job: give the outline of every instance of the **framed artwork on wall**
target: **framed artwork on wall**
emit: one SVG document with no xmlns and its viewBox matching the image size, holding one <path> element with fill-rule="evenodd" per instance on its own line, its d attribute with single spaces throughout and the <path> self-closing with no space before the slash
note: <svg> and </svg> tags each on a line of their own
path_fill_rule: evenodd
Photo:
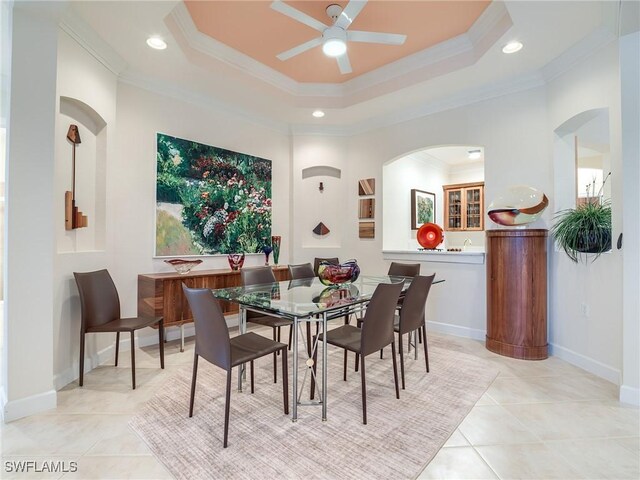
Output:
<svg viewBox="0 0 640 480">
<path fill-rule="evenodd" d="M 272 162 L 265 159 L 163 134 L 157 133 L 156 220 L 156 256 L 206 255 L 240 253 L 260 253 L 263 247 L 270 245 L 271 235 L 272 201 L 271 196 Z"/>
<path fill-rule="evenodd" d="M 360 222 L 359 225 L 359 238 L 374 238 L 375 236 L 375 222 L 371 221 L 372 222 Z"/>
<path fill-rule="evenodd" d="M 423 224 L 428 222 L 435 223 L 435 214 L 436 198 L 434 193 L 429 192 L 416 189 L 411 189 L 411 229 L 416 230 Z"/>
<path fill-rule="evenodd" d="M 375 199 L 360 199 L 359 204 L 359 219 L 373 219 L 375 210 Z"/>
<path fill-rule="evenodd" d="M 359 196 L 374 195 L 375 193 L 375 178 L 370 178 L 368 179 L 363 179 L 359 180 Z"/>
</svg>

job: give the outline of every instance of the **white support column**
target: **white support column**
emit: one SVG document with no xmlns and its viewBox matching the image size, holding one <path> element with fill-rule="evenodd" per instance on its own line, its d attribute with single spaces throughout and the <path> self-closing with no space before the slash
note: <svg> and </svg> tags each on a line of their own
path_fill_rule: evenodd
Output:
<svg viewBox="0 0 640 480">
<path fill-rule="evenodd" d="M 624 251 L 623 274 L 623 365 L 622 385 L 620 389 L 620 401 L 628 404 L 640 405 L 640 253 L 638 247 L 640 243 L 640 192 L 638 188 L 640 184 L 640 63 L 640 32 L 636 31 L 620 37 L 620 62 L 622 129 L 623 200 L 623 217 Z"/>
<path fill-rule="evenodd" d="M 3 363 L 3 383 L 7 399 L 2 411 L 4 422 L 56 407 L 56 394 L 53 385 L 53 275 L 55 242 L 53 222 L 55 113 L 56 109 L 57 53 L 58 34 L 56 22 L 49 15 L 39 15 L 36 10 L 15 5 L 13 9 L 12 34 L 11 93 L 8 127 L 6 214 L 4 267 L 5 271 L 5 347 Z"/>
</svg>

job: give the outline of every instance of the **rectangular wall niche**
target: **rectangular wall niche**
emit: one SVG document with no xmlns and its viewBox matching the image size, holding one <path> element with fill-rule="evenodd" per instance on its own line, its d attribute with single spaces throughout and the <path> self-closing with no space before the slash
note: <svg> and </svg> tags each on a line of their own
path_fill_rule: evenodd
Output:
<svg viewBox="0 0 640 480">
<path fill-rule="evenodd" d="M 375 237 L 375 222 L 359 222 L 359 238 L 371 239 Z"/>
<path fill-rule="evenodd" d="M 159 133 L 157 139 L 156 231 L 156 256 L 227 254 L 244 252 L 251 253 L 260 252 L 264 246 L 270 243 L 272 210 L 272 162 L 265 159 Z"/>
</svg>

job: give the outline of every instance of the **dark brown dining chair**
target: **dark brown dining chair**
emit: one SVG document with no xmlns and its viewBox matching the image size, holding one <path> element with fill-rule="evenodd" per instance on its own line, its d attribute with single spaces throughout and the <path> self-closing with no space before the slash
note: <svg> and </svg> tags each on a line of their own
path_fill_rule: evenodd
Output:
<svg viewBox="0 0 640 480">
<path fill-rule="evenodd" d="M 339 260 L 337 257 L 329 258 L 320 258 L 316 257 L 314 260 L 314 268 L 313 266 L 314 275 L 317 276 L 318 274 L 318 269 L 321 262 L 326 262 L 333 265 L 339 265 Z"/>
<path fill-rule="evenodd" d="M 392 350 L 392 359 L 396 396 L 399 400 L 399 391 L 393 325 L 394 314 L 397 302 L 403 287 L 403 283 L 395 283 L 391 284 L 379 284 L 376 288 L 367 307 L 362 329 L 351 325 L 344 325 L 326 332 L 326 339 L 327 343 L 344 349 L 343 380 L 347 380 L 347 352 L 351 351 L 360 357 L 360 371 L 362 387 L 362 402 L 363 424 L 367 424 L 366 392 L 365 357 L 380 350 L 391 343 Z M 314 376 L 312 376 L 311 386 L 312 398 L 315 386 Z M 314 353 L 314 372 L 317 364 L 317 349 Z M 322 341 L 324 333 L 317 335 L 318 340 Z"/>
<path fill-rule="evenodd" d="M 227 448 L 230 407 L 230 401 L 232 368 L 246 363 L 250 364 L 251 393 L 254 393 L 254 360 L 275 352 L 281 352 L 282 356 L 283 398 L 285 416 L 289 413 L 288 398 L 287 345 L 269 339 L 251 332 L 230 338 L 228 328 L 219 304 L 209 289 L 192 289 L 183 284 L 183 290 L 193 314 L 196 336 L 189 409 L 189 417 L 193 416 L 198 363 L 199 357 L 203 357 L 207 361 L 227 371 L 226 382 L 224 433 L 223 447 Z"/>
<path fill-rule="evenodd" d="M 289 273 L 292 280 L 301 280 L 316 277 L 315 272 L 310 262 L 305 264 L 289 265 Z M 305 322 L 306 326 L 307 342 L 307 350 L 309 357 L 311 354 L 311 331 L 310 322 Z M 289 343 L 291 346 L 292 340 L 292 336 L 293 328 L 291 328 L 290 333 Z M 318 333 L 318 325 L 316 322 L 316 333 Z"/>
<path fill-rule="evenodd" d="M 405 389 L 404 363 L 403 350 L 403 335 L 417 330 L 422 332 L 425 358 L 426 371 L 429 372 L 429 366 L 427 340 L 426 333 L 425 316 L 426 302 L 435 274 L 428 276 L 415 276 L 404 297 L 404 300 L 399 315 L 394 323 L 394 331 L 398 333 L 398 346 L 400 354 L 400 361 L 402 385 L 402 389 Z M 415 345 L 417 350 L 417 342 Z"/>
<path fill-rule="evenodd" d="M 116 287 L 107 269 L 82 273 L 73 272 L 79 293 L 81 304 L 80 360 L 79 365 L 79 386 L 83 386 L 85 335 L 91 333 L 116 332 L 115 357 L 115 367 L 118 364 L 120 332 L 131 333 L 131 354 L 132 388 L 136 389 L 135 370 L 135 352 L 134 333 L 137 329 L 158 325 L 160 357 L 160 365 L 164 370 L 164 331 L 162 318 L 146 317 L 121 318 L 120 303 Z"/>
<path fill-rule="evenodd" d="M 392 262 L 389 268 L 388 273 L 389 276 L 397 276 L 414 277 L 420 274 L 420 264 L 408 264 L 396 262 Z M 401 307 L 404 299 L 404 294 L 402 294 L 398 302 L 398 306 Z M 421 344 L 422 340 L 422 334 L 420 329 L 418 332 L 418 340 Z"/>
<path fill-rule="evenodd" d="M 270 315 L 265 313 L 246 310 L 246 321 L 265 326 L 271 327 L 273 331 L 273 340 L 280 342 L 281 327 L 285 326 L 289 326 L 291 330 L 293 328 L 291 320 L 276 316 Z M 260 266 L 262 267 L 244 268 L 240 270 L 241 274 L 242 285 L 247 286 L 274 283 L 276 279 L 270 266 Z M 277 358 L 278 352 L 274 352 L 274 364 L 273 368 L 274 378 L 274 383 L 277 383 Z M 289 340 L 290 345 L 292 336 L 290 330 Z"/>
<path fill-rule="evenodd" d="M 310 278 L 314 278 L 316 275 L 312 266 L 311 263 L 304 263 L 306 264 L 289 265 L 289 273 L 292 280 L 298 280 Z"/>
</svg>

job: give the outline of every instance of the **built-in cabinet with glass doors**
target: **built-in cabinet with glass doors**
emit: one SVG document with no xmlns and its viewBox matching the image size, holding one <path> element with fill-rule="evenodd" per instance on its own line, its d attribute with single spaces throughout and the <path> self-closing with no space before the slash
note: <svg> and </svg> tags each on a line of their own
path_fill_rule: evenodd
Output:
<svg viewBox="0 0 640 480">
<path fill-rule="evenodd" d="M 484 182 L 471 183 L 448 185 L 443 185 L 444 195 L 444 229 L 448 231 L 484 231 Z"/>
</svg>

